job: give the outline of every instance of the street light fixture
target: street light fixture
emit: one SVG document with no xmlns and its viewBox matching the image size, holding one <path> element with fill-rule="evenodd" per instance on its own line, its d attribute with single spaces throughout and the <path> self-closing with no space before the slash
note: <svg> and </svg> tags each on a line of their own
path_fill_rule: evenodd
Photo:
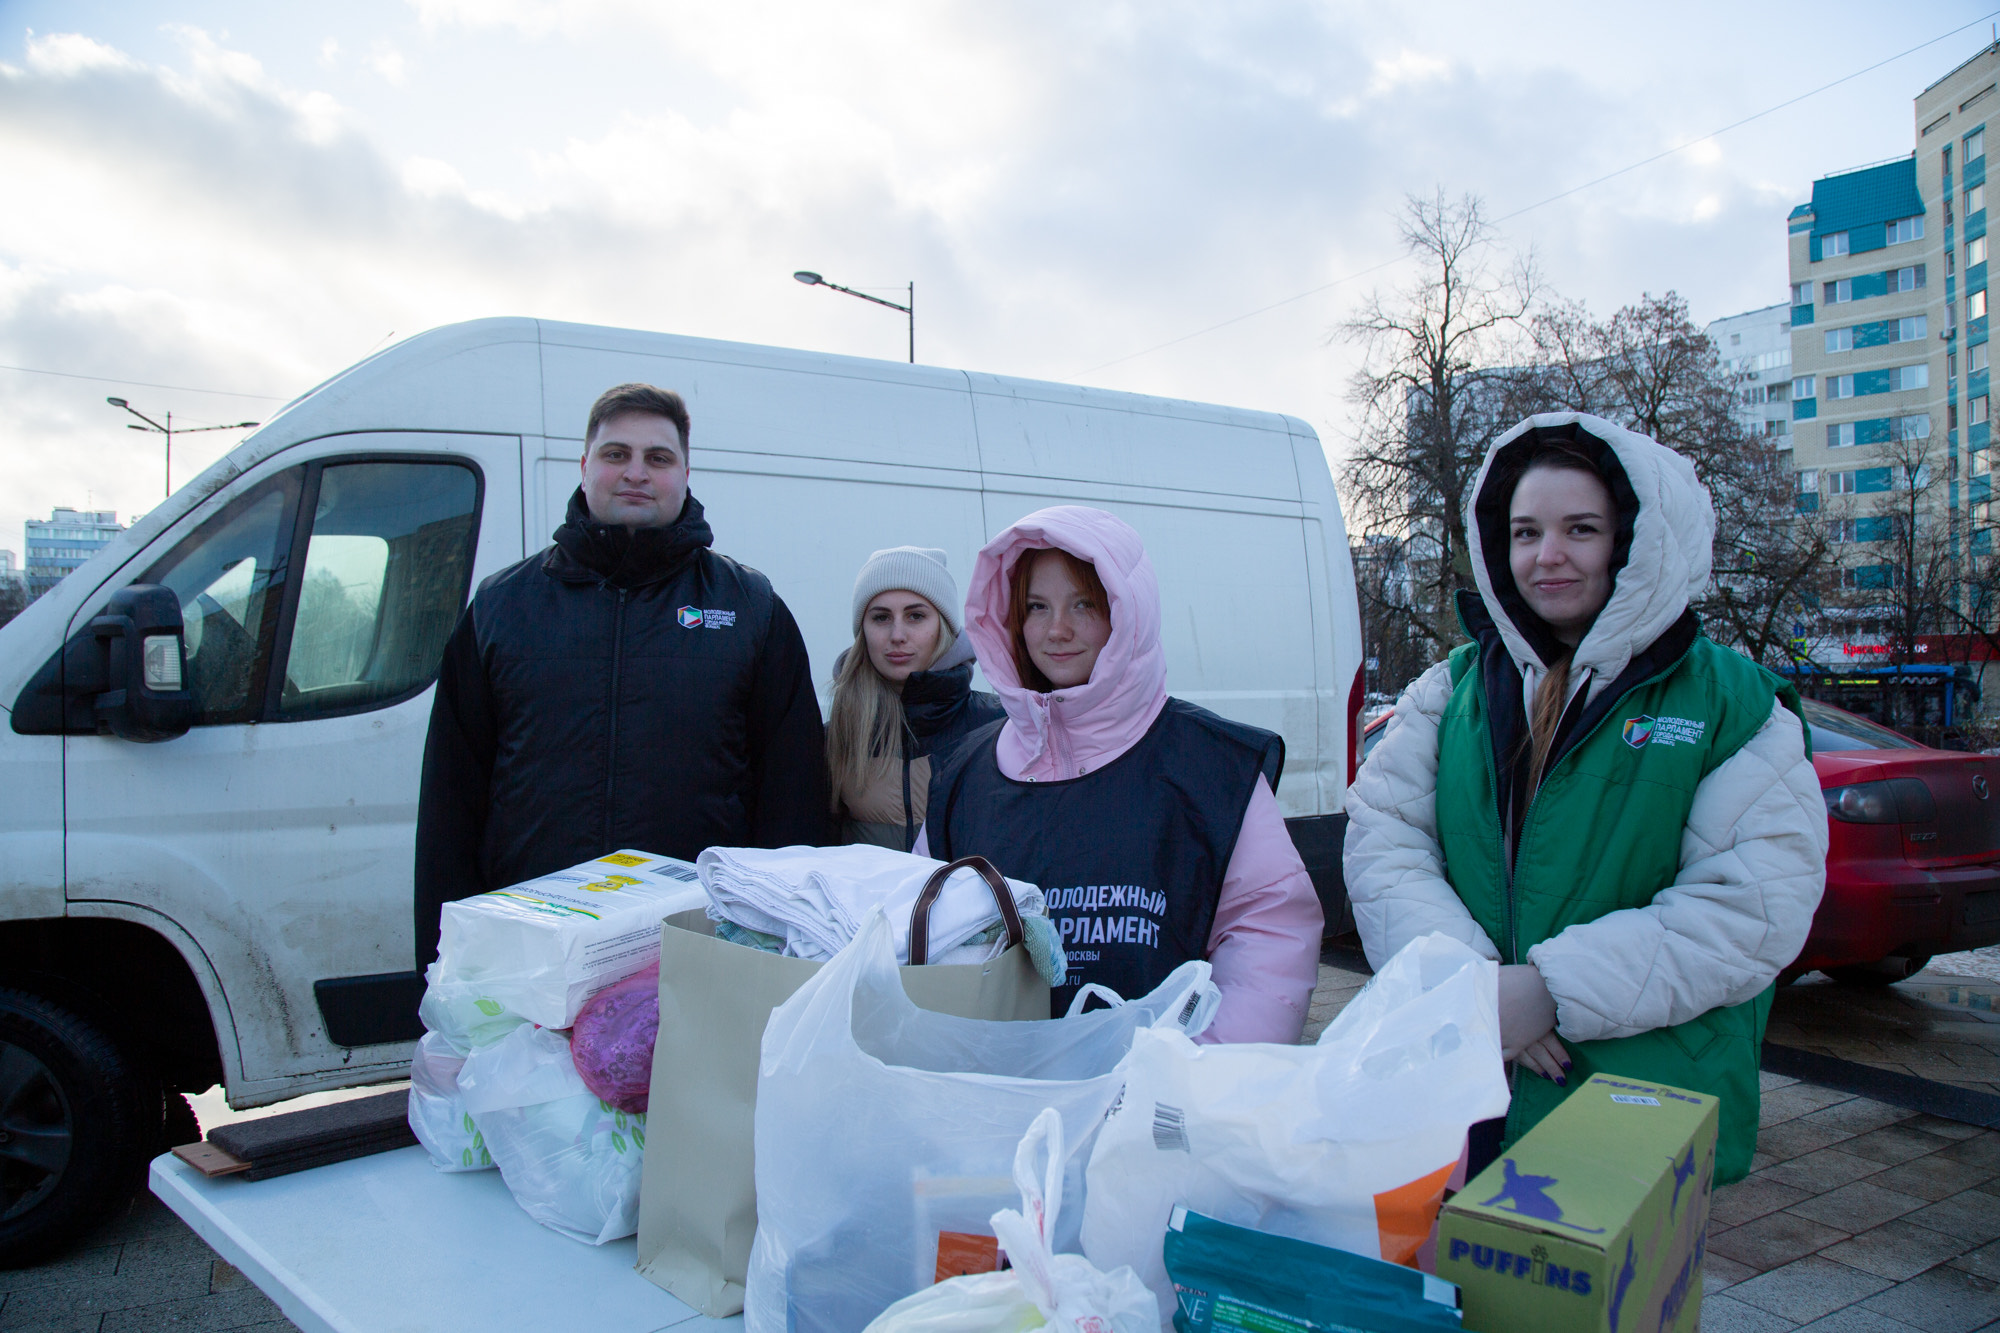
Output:
<svg viewBox="0 0 2000 1333">
<path fill-rule="evenodd" d="M 207 431 L 253 428 L 261 424 L 254 421 L 202 427 L 173 427 L 171 411 L 165 413 L 165 424 L 157 423 L 131 406 L 125 398 L 107 397 L 108 404 L 121 409 L 138 418 L 144 425 L 127 423 L 128 429 L 162 434 L 165 438 L 165 495 L 171 497 L 171 443 L 174 435 Z"/>
<path fill-rule="evenodd" d="M 908 305 L 899 304 L 826 280 L 817 272 L 803 270 L 793 273 L 795 280 L 809 286 L 823 286 L 907 314 L 909 323 L 909 361 L 914 364 L 914 282 L 907 284 Z"/>
</svg>

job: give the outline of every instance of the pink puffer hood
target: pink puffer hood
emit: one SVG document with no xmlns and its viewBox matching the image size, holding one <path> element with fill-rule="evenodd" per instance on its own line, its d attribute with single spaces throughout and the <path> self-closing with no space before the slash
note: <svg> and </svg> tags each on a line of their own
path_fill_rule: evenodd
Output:
<svg viewBox="0 0 2000 1333">
<path fill-rule="evenodd" d="M 1014 779 L 1057 780 L 1073 778 L 1107 763 L 1142 738 L 1166 702 L 1165 661 L 1160 639 L 1161 611 L 1157 579 L 1138 533 L 1105 510 L 1079 506 L 1057 506 L 1034 512 L 1003 531 L 979 552 L 970 578 L 964 623 L 983 670 L 1008 712 L 996 753 L 1002 773 Z M 1109 595 L 1112 630 L 1087 683 L 1043 695 L 1021 685 L 1006 623 L 1010 575 L 1024 552 L 1058 548 L 1093 563 Z"/>
</svg>

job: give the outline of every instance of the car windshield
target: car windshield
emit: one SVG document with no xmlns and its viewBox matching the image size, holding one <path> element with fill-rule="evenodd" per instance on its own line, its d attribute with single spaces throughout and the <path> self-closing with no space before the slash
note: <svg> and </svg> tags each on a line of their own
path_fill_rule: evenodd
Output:
<svg viewBox="0 0 2000 1333">
<path fill-rule="evenodd" d="M 1876 723 L 1812 699 L 1803 699 L 1802 703 L 1804 716 L 1811 729 L 1811 743 L 1813 752 L 1885 749 L 1925 749 L 1920 743 Z"/>
</svg>

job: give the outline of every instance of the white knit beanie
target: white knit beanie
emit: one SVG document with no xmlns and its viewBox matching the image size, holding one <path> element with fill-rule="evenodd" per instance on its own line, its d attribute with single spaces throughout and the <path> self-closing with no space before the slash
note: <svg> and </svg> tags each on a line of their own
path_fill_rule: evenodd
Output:
<svg viewBox="0 0 2000 1333">
<path fill-rule="evenodd" d="M 859 572 L 854 587 L 852 614 L 852 630 L 859 633 L 864 612 L 870 601 L 882 592 L 904 590 L 916 593 L 932 603 L 955 635 L 960 631 L 961 609 L 957 587 L 947 568 L 946 552 L 940 549 L 901 546 L 875 551 Z"/>
</svg>

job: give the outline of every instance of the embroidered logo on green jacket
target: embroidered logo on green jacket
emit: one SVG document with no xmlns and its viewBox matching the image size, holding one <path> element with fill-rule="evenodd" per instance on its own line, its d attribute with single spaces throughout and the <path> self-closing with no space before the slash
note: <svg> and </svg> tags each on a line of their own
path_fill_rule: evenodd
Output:
<svg viewBox="0 0 2000 1333">
<path fill-rule="evenodd" d="M 1626 745 L 1636 749 L 1652 744 L 1660 746 L 1693 745 L 1700 743 L 1707 731 L 1707 722 L 1697 719 L 1678 717 L 1655 717 L 1643 715 L 1626 719 L 1621 730 Z"/>
</svg>

